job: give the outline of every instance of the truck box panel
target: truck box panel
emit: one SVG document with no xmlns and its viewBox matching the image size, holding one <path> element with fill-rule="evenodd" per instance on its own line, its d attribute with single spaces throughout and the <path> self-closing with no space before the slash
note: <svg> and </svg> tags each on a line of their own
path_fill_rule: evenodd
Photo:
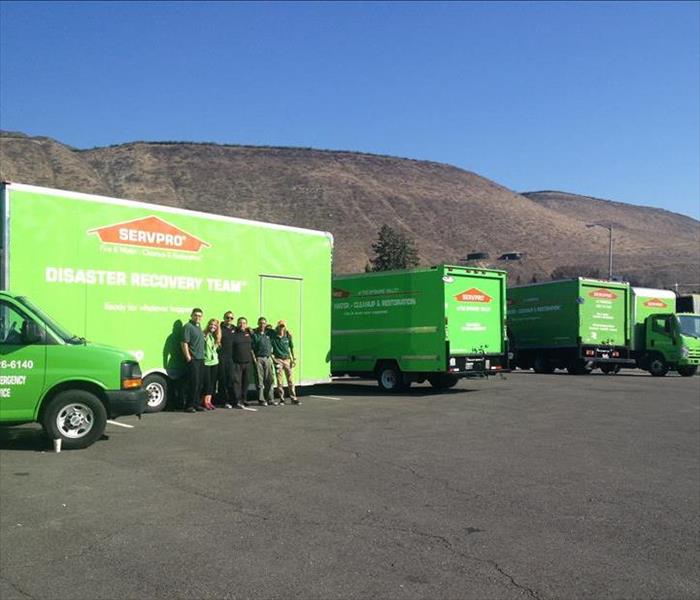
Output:
<svg viewBox="0 0 700 600">
<path fill-rule="evenodd" d="M 8 284 L 15 293 L 24 294 L 50 309 L 59 321 L 80 336 L 131 351 L 140 361 L 144 372 L 163 370 L 177 371 L 181 362 L 178 344 L 181 329 L 193 307 L 203 308 L 205 321 L 211 318 L 221 319 L 225 311 L 232 310 L 237 317 L 246 316 L 253 327 L 262 310 L 270 322 L 288 319 L 298 349 L 297 382 L 328 381 L 330 370 L 330 285 L 332 238 L 320 232 L 234 219 L 159 206 L 12 184 L 4 187 L 9 206 Z M 290 277 L 297 282 L 299 297 L 276 298 L 274 305 L 262 296 L 263 277 Z"/>
</svg>

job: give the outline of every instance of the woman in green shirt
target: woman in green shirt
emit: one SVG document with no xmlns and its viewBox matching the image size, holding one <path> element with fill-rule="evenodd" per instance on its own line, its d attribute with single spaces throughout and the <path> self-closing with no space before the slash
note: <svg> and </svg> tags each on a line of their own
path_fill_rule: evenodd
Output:
<svg viewBox="0 0 700 600">
<path fill-rule="evenodd" d="M 221 344 L 221 333 L 219 321 L 216 319 L 210 319 L 205 329 L 204 381 L 204 393 L 202 403 L 205 409 L 214 410 L 215 408 L 212 402 L 212 397 L 215 391 L 219 360 L 217 351 Z"/>
</svg>

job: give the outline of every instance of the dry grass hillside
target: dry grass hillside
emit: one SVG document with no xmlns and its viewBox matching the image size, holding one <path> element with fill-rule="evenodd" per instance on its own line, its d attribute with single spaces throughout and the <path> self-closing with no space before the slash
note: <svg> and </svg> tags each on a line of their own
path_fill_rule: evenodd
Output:
<svg viewBox="0 0 700 600">
<path fill-rule="evenodd" d="M 5 180 L 126 198 L 329 231 L 335 236 L 335 268 L 336 272 L 362 271 L 371 253 L 370 246 L 381 224 L 386 223 L 416 238 L 422 263 L 455 262 L 471 251 L 488 251 L 492 257 L 507 251 L 527 252 L 526 259 L 517 263 L 490 262 L 489 266 L 509 267 L 514 280 L 547 279 L 557 267 L 607 272 L 607 231 L 586 228 L 586 222 L 610 222 L 614 223 L 616 273 L 628 275 L 647 285 L 668 285 L 679 282 L 699 282 L 698 265 L 700 221 L 664 211 L 553 192 L 518 194 L 476 174 L 444 164 L 357 153 L 293 148 L 229 146 L 213 144 L 139 142 L 89 150 L 76 150 L 54 140 L 7 132 L 0 137 L 0 176 Z"/>
</svg>

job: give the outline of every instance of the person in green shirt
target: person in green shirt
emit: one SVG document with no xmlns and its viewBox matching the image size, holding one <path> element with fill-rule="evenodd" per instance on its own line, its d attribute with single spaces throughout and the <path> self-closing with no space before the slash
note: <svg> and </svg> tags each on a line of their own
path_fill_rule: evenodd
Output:
<svg viewBox="0 0 700 600">
<path fill-rule="evenodd" d="M 200 402 L 204 371 L 204 354 L 205 346 L 204 335 L 201 329 L 201 321 L 204 313 L 201 308 L 193 308 L 190 321 L 184 325 L 181 347 L 188 368 L 188 388 L 185 403 L 185 412 L 193 413 L 206 410 Z"/>
<path fill-rule="evenodd" d="M 203 405 L 205 409 L 210 410 L 216 409 L 212 402 L 212 397 L 215 391 L 217 379 L 219 361 L 218 354 L 218 349 L 221 344 L 221 332 L 218 320 L 212 318 L 208 322 L 204 332 L 205 336 L 204 368 Z"/>
<path fill-rule="evenodd" d="M 276 387 L 280 400 L 280 404 L 284 404 L 284 396 L 283 375 L 286 379 L 291 403 L 297 405 L 301 404 L 296 395 L 292 371 L 296 363 L 294 352 L 294 347 L 291 334 L 287 330 L 285 321 L 279 320 L 275 329 L 267 331 L 269 337 L 271 342 L 273 354 L 273 361 L 275 366 L 277 383 Z"/>
<path fill-rule="evenodd" d="M 267 333 L 268 326 L 265 317 L 258 318 L 258 327 L 252 331 L 252 348 L 255 359 L 256 375 L 256 384 L 258 395 L 258 401 L 261 406 L 274 405 L 279 405 L 274 400 L 274 386 L 275 388 L 274 365 L 272 355 L 273 353 L 271 340 Z"/>
</svg>

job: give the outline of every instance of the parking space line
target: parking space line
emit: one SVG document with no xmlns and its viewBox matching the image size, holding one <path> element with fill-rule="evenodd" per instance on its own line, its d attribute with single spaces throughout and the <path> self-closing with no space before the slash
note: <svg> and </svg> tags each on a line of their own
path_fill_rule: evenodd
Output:
<svg viewBox="0 0 700 600">
<path fill-rule="evenodd" d="M 124 423 L 120 423 L 116 421 L 112 420 L 107 420 L 107 423 L 110 424 L 126 428 L 134 428 L 134 425 L 132 425 Z"/>
<path fill-rule="evenodd" d="M 338 401 L 343 399 L 338 397 L 334 397 L 315 395 L 310 395 L 311 398 L 325 399 L 330 400 L 334 400 Z"/>
</svg>

